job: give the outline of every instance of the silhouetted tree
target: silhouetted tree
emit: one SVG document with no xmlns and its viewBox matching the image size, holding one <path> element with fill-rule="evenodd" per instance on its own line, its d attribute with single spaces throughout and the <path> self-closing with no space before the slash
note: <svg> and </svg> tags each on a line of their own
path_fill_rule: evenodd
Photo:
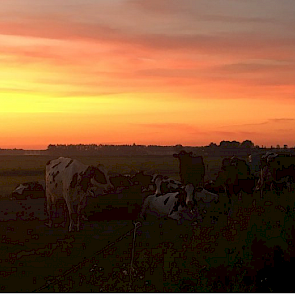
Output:
<svg viewBox="0 0 295 295">
<path fill-rule="evenodd" d="M 208 147 L 212 149 L 216 148 L 219 146 L 215 143 L 211 142 Z"/>
<path fill-rule="evenodd" d="M 242 148 L 249 149 L 254 148 L 254 144 L 253 142 L 249 140 L 246 140 L 242 142 L 240 146 Z"/>
<path fill-rule="evenodd" d="M 240 142 L 236 141 L 221 141 L 219 147 L 224 148 L 238 148 L 240 146 Z"/>
</svg>

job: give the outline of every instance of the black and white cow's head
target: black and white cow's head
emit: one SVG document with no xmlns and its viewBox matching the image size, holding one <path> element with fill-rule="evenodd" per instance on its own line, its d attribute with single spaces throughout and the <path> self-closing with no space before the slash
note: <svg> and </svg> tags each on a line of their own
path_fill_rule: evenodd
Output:
<svg viewBox="0 0 295 295">
<path fill-rule="evenodd" d="M 185 186 L 185 190 L 187 195 L 186 200 L 186 204 L 189 209 L 192 210 L 197 206 L 199 201 L 202 201 L 206 203 L 211 203 L 213 200 L 215 204 L 219 202 L 219 198 L 217 194 L 212 193 L 206 190 L 202 187 L 196 187 L 196 188 L 191 184 L 189 184 Z"/>
<path fill-rule="evenodd" d="M 101 165 L 97 167 L 90 165 L 84 172 L 76 173 L 74 174 L 70 185 L 72 187 L 70 188 L 80 187 L 85 193 L 87 192 L 91 195 L 93 196 L 101 194 L 107 193 L 113 190 L 113 187 L 109 180 L 108 176 L 107 175 L 106 169 Z"/>
</svg>

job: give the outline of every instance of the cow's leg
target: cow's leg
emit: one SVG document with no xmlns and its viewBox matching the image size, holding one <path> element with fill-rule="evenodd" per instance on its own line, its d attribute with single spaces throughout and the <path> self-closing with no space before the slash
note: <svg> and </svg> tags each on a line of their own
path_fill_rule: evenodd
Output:
<svg viewBox="0 0 295 295">
<path fill-rule="evenodd" d="M 53 224 L 52 218 L 53 216 L 53 204 L 51 195 L 48 192 L 47 195 L 47 209 L 48 219 L 48 223 L 45 223 L 45 225 L 51 228 Z"/>
<path fill-rule="evenodd" d="M 87 219 L 84 214 L 84 209 L 86 205 L 86 199 L 84 198 L 77 207 L 77 231 L 80 231 L 81 221 L 82 220 L 87 220 Z"/>
<path fill-rule="evenodd" d="M 70 223 L 69 228 L 69 232 L 70 232 L 74 231 L 74 227 L 76 226 L 75 220 L 77 219 L 77 214 L 72 203 L 69 201 L 67 201 L 67 205 L 69 217 Z"/>
<path fill-rule="evenodd" d="M 84 197 L 80 203 L 79 208 L 78 206 L 79 211 L 79 215 L 82 220 L 84 221 L 88 221 L 88 219 L 85 212 L 85 208 L 87 204 L 87 197 Z"/>
<path fill-rule="evenodd" d="M 62 225 L 63 229 L 66 225 L 67 219 L 68 210 L 66 202 L 64 200 L 63 207 L 63 212 L 64 220 L 61 225 Z"/>
</svg>

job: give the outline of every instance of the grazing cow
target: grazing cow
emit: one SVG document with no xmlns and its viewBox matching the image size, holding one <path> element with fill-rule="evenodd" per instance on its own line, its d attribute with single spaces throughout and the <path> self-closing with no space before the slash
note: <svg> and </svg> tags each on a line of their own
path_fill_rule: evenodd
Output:
<svg viewBox="0 0 295 295">
<path fill-rule="evenodd" d="M 122 175 L 117 173 L 118 174 L 116 174 L 109 176 L 110 182 L 113 185 L 114 189 L 115 194 L 116 192 L 120 192 L 124 189 L 128 189 L 131 185 L 132 187 L 132 182 L 130 177 Z"/>
<path fill-rule="evenodd" d="M 29 197 L 33 198 L 31 199 L 44 198 L 45 196 L 45 181 L 38 181 L 34 182 L 29 182 L 21 184 L 16 187 L 12 193 L 12 199 L 23 200 L 27 199 Z"/>
<path fill-rule="evenodd" d="M 166 177 L 161 175 L 157 175 L 154 180 L 153 182 L 154 182 L 156 187 L 155 194 L 158 195 L 162 195 L 168 193 L 177 192 L 175 191 L 179 190 L 182 185 L 180 181 L 174 180 L 171 178 Z"/>
<path fill-rule="evenodd" d="M 97 167 L 85 165 L 78 161 L 73 159 L 61 157 L 57 159 L 49 161 L 46 165 L 46 186 L 47 210 L 49 217 L 49 221 L 47 225 L 51 228 L 52 224 L 53 208 L 60 199 L 64 199 L 66 203 L 70 220 L 69 231 L 73 231 L 74 225 L 79 232 L 80 228 L 80 219 L 82 214 L 82 210 L 85 208 L 88 196 L 98 192 L 102 194 L 109 191 L 113 188 L 107 176 L 106 170 L 101 165 Z"/>
<path fill-rule="evenodd" d="M 144 171 L 141 171 L 137 173 L 131 178 L 132 183 L 135 185 L 140 185 L 142 191 L 148 191 L 153 184 L 152 182 L 153 176 L 151 175 L 147 175 L 142 172 Z"/>
<path fill-rule="evenodd" d="M 220 171 L 216 181 L 218 185 L 225 184 L 227 194 L 230 202 L 232 195 L 241 195 L 242 191 L 248 194 L 253 194 L 255 187 L 255 177 L 250 174 L 250 168 L 247 164 L 245 160 L 234 157 L 230 158 L 225 158 L 222 163 L 221 171 Z"/>
<path fill-rule="evenodd" d="M 181 152 L 177 154 L 173 154 L 173 158 L 174 157 L 179 159 L 179 171 L 181 182 L 185 185 L 190 183 L 194 185 L 195 187 L 200 186 L 204 186 L 205 167 L 204 163 L 203 158 L 202 156 L 193 156 L 192 152 L 187 153 L 186 151 L 182 150 Z"/>
</svg>

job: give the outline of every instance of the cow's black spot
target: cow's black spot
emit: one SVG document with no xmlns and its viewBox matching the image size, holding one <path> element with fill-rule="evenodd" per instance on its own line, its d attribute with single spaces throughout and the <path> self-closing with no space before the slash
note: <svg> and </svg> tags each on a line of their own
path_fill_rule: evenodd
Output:
<svg viewBox="0 0 295 295">
<path fill-rule="evenodd" d="M 90 182 L 90 178 L 86 177 L 82 177 L 81 182 L 80 180 L 79 186 L 81 186 L 83 191 L 86 192 L 89 186 Z"/>
<path fill-rule="evenodd" d="M 176 201 L 172 210 L 170 213 L 170 216 L 173 212 L 177 212 L 180 205 L 180 202 L 178 201 Z"/>
<path fill-rule="evenodd" d="M 55 186 L 56 187 L 59 185 L 56 183 Z"/>
<path fill-rule="evenodd" d="M 170 197 L 167 197 L 164 202 L 164 205 L 166 205 Z"/>
<path fill-rule="evenodd" d="M 184 207 L 186 206 L 186 193 L 182 191 L 180 191 L 178 195 L 176 197 L 178 200 L 179 206 L 180 204 L 183 208 Z"/>
<path fill-rule="evenodd" d="M 52 168 L 58 167 L 57 166 L 61 163 L 56 163 L 58 164 L 55 164 Z"/>
<path fill-rule="evenodd" d="M 67 168 L 73 163 L 73 160 L 69 160 L 71 161 L 64 167 Z"/>
<path fill-rule="evenodd" d="M 89 166 L 85 172 L 83 174 L 83 178 L 85 178 L 85 177 L 90 179 L 93 178 L 99 183 L 103 184 L 107 184 L 107 180 L 104 173 L 98 168 L 93 166 Z"/>
<path fill-rule="evenodd" d="M 55 177 L 59 174 L 59 171 L 55 172 L 57 173 L 52 173 L 53 179 L 53 181 L 55 181 Z"/>
<path fill-rule="evenodd" d="M 78 180 L 78 173 L 75 173 L 72 178 L 72 180 L 70 184 L 71 189 L 72 188 L 75 188 L 77 186 Z"/>
</svg>

